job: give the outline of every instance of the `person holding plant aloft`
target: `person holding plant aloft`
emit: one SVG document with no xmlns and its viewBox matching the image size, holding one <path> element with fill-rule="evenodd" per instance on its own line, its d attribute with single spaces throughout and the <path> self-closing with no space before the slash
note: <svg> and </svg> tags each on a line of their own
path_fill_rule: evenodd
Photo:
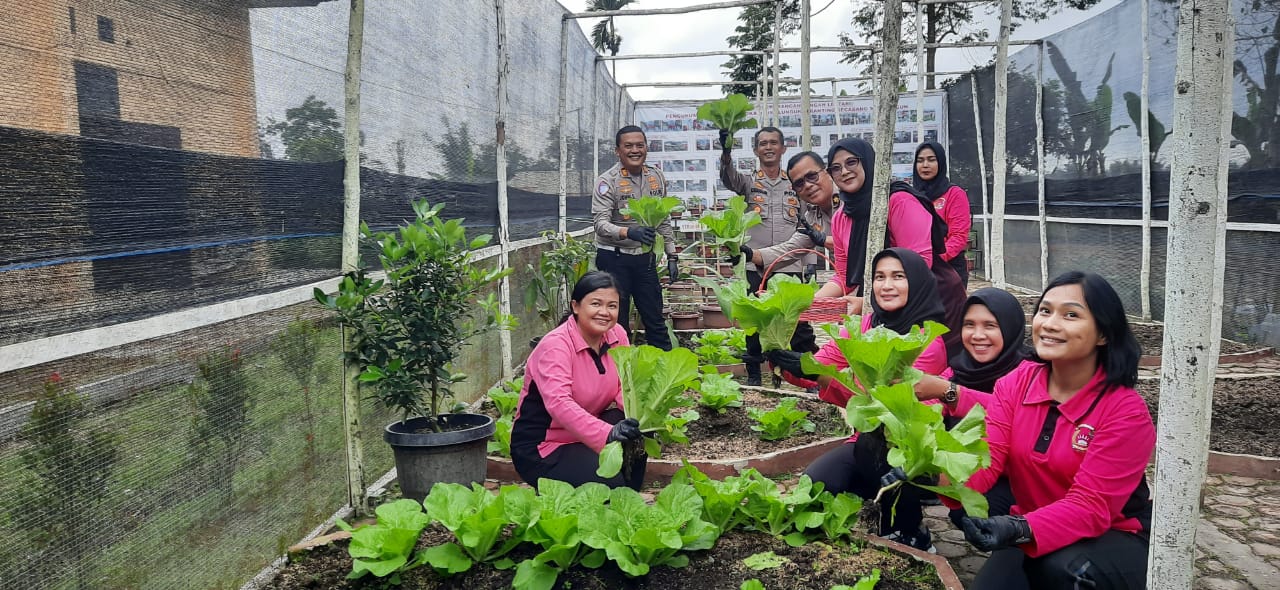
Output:
<svg viewBox="0 0 1280 590">
<path fill-rule="evenodd" d="M 927 321 L 941 322 L 944 313 L 930 269 L 915 251 L 907 248 L 890 248 L 877 254 L 873 262 L 872 313 L 862 317 L 861 328 L 864 332 L 874 327 L 883 326 L 902 335 L 919 328 Z M 868 499 L 876 497 L 882 485 L 882 478 L 893 471 L 887 460 L 888 449 L 882 429 L 871 432 L 854 434 L 849 443 L 827 453 L 811 464 L 805 472 L 815 481 L 823 481 L 825 489 L 833 493 L 851 492 Z M 924 492 L 916 486 L 901 486 L 881 499 L 881 534 L 919 549 L 932 551 L 931 533 L 923 525 L 923 512 L 919 502 Z M 800 354 L 788 351 L 773 351 L 768 354 L 769 362 L 783 370 L 789 381 L 803 387 L 818 384 L 820 398 L 844 408 L 854 393 L 831 377 L 806 375 L 801 366 Z M 926 374 L 937 375 L 946 369 L 945 349 L 940 340 L 933 340 L 912 365 Z M 836 343 L 831 339 L 813 356 L 817 362 L 842 369 L 849 365 Z"/>
<path fill-rule="evenodd" d="M 636 419 L 624 419 L 622 391 L 616 365 L 608 352 L 610 348 L 630 345 L 625 331 L 618 323 L 620 304 L 619 282 L 608 272 L 594 271 L 586 274 L 573 287 L 569 312 L 560 325 L 546 334 L 530 354 L 511 433 L 511 458 L 517 473 L 528 483 L 536 486 L 539 478 L 550 478 L 576 485 L 594 481 L 617 487 L 625 485 L 622 473 L 606 480 L 596 475 L 599 453 L 607 443 L 615 441 L 637 441 L 642 435 Z M 643 480 L 646 465 L 644 454 L 629 466 L 629 479 L 637 488 Z"/>
<path fill-rule="evenodd" d="M 729 189 L 746 198 L 747 210 L 759 213 L 761 223 L 747 230 L 747 241 L 727 259 L 736 263 L 742 255 L 746 255 L 748 291 L 755 294 L 760 288 L 764 267 L 755 263 L 754 251 L 780 243 L 793 236 L 801 213 L 801 204 L 788 178 L 780 169 L 781 158 L 785 150 L 782 131 L 775 127 L 766 126 L 759 129 L 753 137 L 754 151 L 760 167 L 751 175 L 739 173 L 733 163 L 731 137 L 727 130 L 720 130 L 720 140 L 723 147 L 721 159 L 720 178 Z M 761 382 L 760 365 L 764 361 L 758 334 L 747 335 L 745 354 L 742 358 L 747 372 L 747 385 L 759 386 Z M 792 339 L 792 350 L 815 351 L 817 347 L 812 325 L 801 321 Z M 773 267 L 772 274 L 787 274 L 800 278 L 804 269 L 805 256 L 794 256 Z"/>
<path fill-rule="evenodd" d="M 655 227 L 641 225 L 622 211 L 633 197 L 664 196 L 666 192 L 666 179 L 659 169 L 647 165 L 647 139 L 642 129 L 632 124 L 619 129 L 615 136 L 616 154 L 620 162 L 597 177 L 592 203 L 596 250 L 596 268 L 613 274 L 619 282 L 620 303 L 618 320 L 624 330 L 629 330 L 630 303 L 633 298 L 643 324 L 647 344 L 670 351 L 671 344 L 662 311 L 662 293 L 655 267 L 657 253 L 651 251 L 658 235 L 662 234 L 669 278 L 674 282 L 679 274 L 675 252 L 676 242 L 670 221 L 667 217 Z"/>
<path fill-rule="evenodd" d="M 946 152 L 937 141 L 928 141 L 919 145 L 916 151 L 912 185 L 932 202 L 935 209 L 946 224 L 945 251 L 940 257 L 952 266 L 960 278 L 963 286 L 967 288 L 969 276 L 965 254 L 972 222 L 969 200 L 966 192 L 960 187 L 951 183 L 948 178 Z"/>
<path fill-rule="evenodd" d="M 874 168 L 875 152 L 870 144 L 860 138 L 845 138 L 832 145 L 829 151 L 827 169 L 840 193 L 843 215 L 834 215 L 831 230 L 836 276 L 817 293 L 819 297 L 849 297 L 855 313 L 860 313 L 863 277 L 870 219 L 872 192 L 874 188 Z M 937 290 L 945 311 L 945 324 L 951 331 L 943 337 L 949 354 L 957 354 L 960 348 L 959 336 L 966 293 L 958 275 L 941 257 L 945 250 L 946 225 L 938 215 L 928 198 L 915 192 L 911 185 L 896 181 L 890 188 L 885 246 L 905 247 L 917 252 L 931 271 L 937 283 Z"/>
<path fill-rule="evenodd" d="M 1141 348 L 1130 330 L 1120 298 L 1106 280 L 1093 273 L 1071 271 L 1052 280 L 1041 297 L 1032 320 L 1033 358 L 996 382 L 992 400 L 987 403 L 987 435 L 991 456 L 991 466 L 974 474 L 965 485 L 984 494 L 1001 477 L 1007 478 L 1016 502 L 1008 515 L 959 518 L 966 538 L 978 549 L 993 552 L 971 587 L 977 589 L 1011 588 L 1060 589 L 1088 588 L 1145 589 L 1151 506 L 1145 471 L 1155 445 L 1155 431 L 1147 405 L 1135 389 Z"/>
</svg>

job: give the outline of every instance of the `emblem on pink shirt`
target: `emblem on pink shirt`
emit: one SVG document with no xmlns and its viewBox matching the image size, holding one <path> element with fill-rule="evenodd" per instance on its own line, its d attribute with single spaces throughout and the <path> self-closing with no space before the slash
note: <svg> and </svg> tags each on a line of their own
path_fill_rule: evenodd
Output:
<svg viewBox="0 0 1280 590">
<path fill-rule="evenodd" d="M 935 209 L 939 211 L 943 210 L 945 206 L 946 202 L 945 196 L 941 197 L 934 201 Z"/>
<path fill-rule="evenodd" d="M 1078 452 L 1082 452 L 1086 451 L 1094 435 L 1096 429 L 1092 426 L 1087 424 L 1079 424 L 1075 429 L 1072 438 L 1072 448 Z"/>
</svg>

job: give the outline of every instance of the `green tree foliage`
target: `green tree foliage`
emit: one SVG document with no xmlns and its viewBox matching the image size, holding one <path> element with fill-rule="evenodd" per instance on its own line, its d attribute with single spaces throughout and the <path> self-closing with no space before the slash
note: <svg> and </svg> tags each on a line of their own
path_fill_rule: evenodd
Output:
<svg viewBox="0 0 1280 590">
<path fill-rule="evenodd" d="M 1012 176 L 1020 174 L 1033 174 L 1036 169 L 1036 134 L 1034 123 L 1036 80 L 1034 72 L 1027 73 L 1011 70 L 1008 77 L 1008 113 L 1029 113 L 1024 117 L 1009 116 L 1007 132 L 1007 172 Z M 955 82 L 977 83 L 982 139 L 989 168 L 991 164 L 990 150 L 994 140 L 994 66 L 990 64 L 973 71 L 972 75 L 944 84 L 959 105 L 955 112 L 967 114 L 964 119 L 972 120 L 971 90 L 966 85 L 956 89 Z M 1061 81 L 1049 80 L 1043 90 L 1043 115 L 1045 130 L 1045 149 L 1047 154 L 1065 154 L 1067 149 L 1064 142 L 1067 135 L 1062 129 L 1066 124 L 1067 114 Z M 952 178 L 978 178 L 977 139 L 975 133 L 953 133 L 950 137 L 950 172 Z M 960 154 L 971 154 L 967 158 Z"/>
<path fill-rule="evenodd" d="M 304 412 L 302 417 L 306 425 L 306 456 L 304 462 L 304 470 L 310 478 L 316 462 L 315 433 L 315 414 L 312 397 L 312 387 L 315 381 L 316 362 L 319 352 L 319 329 L 311 322 L 298 317 L 287 326 L 285 330 L 278 335 L 273 345 L 273 350 L 280 361 L 282 368 L 294 378 L 300 386 L 304 404 Z"/>
<path fill-rule="evenodd" d="M 473 137 L 467 122 L 460 123 L 455 127 L 447 116 L 442 116 L 442 124 L 445 130 L 439 140 L 433 141 L 428 137 L 444 162 L 444 174 L 432 174 L 436 178 L 461 182 L 491 182 L 497 179 L 496 141 L 480 143 Z M 507 172 L 507 180 L 511 180 L 517 172 L 524 170 L 541 169 L 551 169 L 528 155 L 508 136 L 506 146 Z"/>
<path fill-rule="evenodd" d="M 623 38 L 617 31 L 613 17 L 608 17 L 594 24 L 590 35 L 593 47 L 602 53 L 607 51 L 612 57 L 618 54 Z M 621 10 L 636 0 L 590 0 L 586 10 L 592 12 Z"/>
<path fill-rule="evenodd" d="M 324 102 L 312 95 L 307 97 L 301 105 L 286 110 L 286 119 L 282 123 L 269 119 L 265 134 L 278 136 L 284 145 L 286 159 L 313 162 L 325 162 L 343 159 L 343 150 L 344 140 L 341 126 L 336 111 Z"/>
<path fill-rule="evenodd" d="M 1244 5 L 1236 17 L 1242 28 L 1247 27 L 1251 30 L 1259 30 L 1264 34 L 1238 39 L 1236 55 L 1252 55 L 1260 57 L 1259 70 L 1251 73 L 1245 61 L 1237 58 L 1233 64 L 1233 75 L 1236 81 L 1244 87 L 1248 108 L 1245 114 L 1232 113 L 1231 134 L 1248 150 L 1250 158 L 1246 168 L 1277 167 L 1280 163 L 1280 76 L 1277 72 L 1277 63 L 1280 59 L 1280 0 L 1258 0 Z"/>
<path fill-rule="evenodd" d="M 1093 98 L 1087 98 L 1078 75 L 1069 66 L 1061 50 L 1053 42 L 1045 41 L 1046 52 L 1062 84 L 1064 100 L 1068 115 L 1058 129 L 1063 142 L 1058 146 L 1067 157 L 1079 176 L 1100 176 L 1106 173 L 1105 151 L 1111 136 L 1122 127 L 1112 127 L 1113 94 L 1108 82 L 1111 76 L 1114 53 L 1108 61 L 1104 75 L 1097 85 Z"/>
<path fill-rule="evenodd" d="M 225 347 L 203 355 L 197 362 L 198 378 L 187 388 L 193 407 L 190 446 L 193 461 L 204 468 L 207 481 L 219 487 L 226 498 L 230 499 L 234 491 L 233 480 L 239 461 L 249 446 L 252 401 L 249 382 L 240 349 Z"/>
<path fill-rule="evenodd" d="M 726 39 L 728 45 L 737 49 L 754 51 L 773 50 L 775 35 L 775 6 L 771 4 L 744 7 L 738 17 L 739 24 L 735 28 L 735 33 Z M 721 65 L 730 79 L 739 81 L 760 80 L 766 63 L 765 56 L 755 55 L 744 55 L 733 57 Z M 785 36 L 799 29 L 799 0 L 786 0 L 782 6 L 781 34 Z M 759 97 L 762 88 L 758 85 L 730 84 L 721 87 L 725 95 L 739 93 L 753 99 Z M 795 85 L 782 85 L 782 93 L 793 89 Z M 783 73 L 790 67 L 786 64 L 781 64 L 780 69 Z"/>
</svg>

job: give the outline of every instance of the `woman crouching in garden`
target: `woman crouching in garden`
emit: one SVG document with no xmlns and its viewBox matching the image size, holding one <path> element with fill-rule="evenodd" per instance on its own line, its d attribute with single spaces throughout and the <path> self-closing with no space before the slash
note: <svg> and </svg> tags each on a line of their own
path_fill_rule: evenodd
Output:
<svg viewBox="0 0 1280 590">
<path fill-rule="evenodd" d="M 641 436 L 638 421 L 624 418 L 622 394 L 615 362 L 607 353 L 610 348 L 630 345 L 625 331 L 618 323 L 620 294 L 615 278 L 607 272 L 593 271 L 583 276 L 573 288 L 569 312 L 560 324 L 541 339 L 527 361 L 525 379 L 512 429 L 511 452 L 513 465 L 522 479 L 535 487 L 539 478 L 562 480 L 576 486 L 588 482 L 600 482 L 613 487 L 622 487 L 628 482 L 638 490 L 644 477 L 646 460 L 643 454 L 629 466 L 626 480 L 622 472 L 607 480 L 596 475 L 599 453 L 608 442 L 638 440 Z"/>
<path fill-rule="evenodd" d="M 967 486 L 985 494 L 1002 476 L 1007 479 L 1016 500 L 1008 515 L 959 519 L 966 538 L 978 549 L 993 552 L 971 588 L 1004 589 L 1145 588 L 1151 504 L 1144 472 L 1154 449 L 1155 431 L 1146 403 L 1135 390 L 1140 348 L 1128 325 L 1120 298 L 1106 280 L 1096 274 L 1072 271 L 1055 278 L 1042 295 L 1032 320 L 1033 362 L 1024 363 L 996 382 L 992 399 L 985 404 L 992 464 L 969 479 Z"/>
</svg>

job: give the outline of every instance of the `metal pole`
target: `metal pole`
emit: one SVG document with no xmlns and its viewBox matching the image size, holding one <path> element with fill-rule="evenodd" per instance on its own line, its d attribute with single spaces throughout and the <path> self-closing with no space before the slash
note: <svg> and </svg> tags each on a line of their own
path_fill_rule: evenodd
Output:
<svg viewBox="0 0 1280 590">
<path fill-rule="evenodd" d="M 567 232 L 567 157 L 567 134 L 566 130 L 567 112 L 567 101 L 569 34 L 569 27 L 573 21 L 562 19 L 561 36 L 559 96 L 558 111 L 559 147 L 559 191 L 558 214 L 558 227 L 559 235 L 563 238 Z"/>
<path fill-rule="evenodd" d="M 1006 154 L 1007 93 L 1008 79 L 1008 41 L 1011 29 L 1012 0 L 1002 0 L 999 40 L 995 70 L 995 100 L 993 124 L 993 145 L 992 180 L 993 188 L 991 250 L 991 274 L 989 278 L 997 288 L 1003 288 L 1007 285 L 1004 261 L 1004 226 L 1005 186 L 1007 173 Z"/>
<path fill-rule="evenodd" d="M 916 34 L 916 81 L 917 85 L 916 92 L 916 114 L 917 142 L 923 142 L 924 136 L 923 107 L 926 65 L 925 60 L 923 22 L 924 6 L 917 2 L 915 12 Z M 914 175 L 914 164 L 913 166 L 913 177 Z"/>
<path fill-rule="evenodd" d="M 1191 589 L 1195 577 L 1194 554 L 1202 485 L 1207 463 L 1213 387 L 1218 360 L 1222 314 L 1221 293 L 1223 282 L 1229 118 L 1231 114 L 1232 62 L 1235 53 L 1229 0 L 1182 0 L 1179 9 L 1173 123 L 1168 241 L 1169 264 L 1166 294 L 1165 329 L 1158 413 L 1153 527 L 1149 548 L 1148 587 L 1164 589 Z"/>
<path fill-rule="evenodd" d="M 356 270 L 358 263 L 358 248 L 360 205 L 360 87 L 363 40 L 364 0 L 350 0 L 347 52 L 344 79 L 344 217 L 342 237 L 342 271 L 346 273 Z M 343 399 L 344 429 L 347 457 L 347 472 L 349 501 L 357 517 L 367 514 L 365 479 L 363 462 L 360 393 L 356 378 L 361 372 L 354 362 L 344 360 Z M 343 330 L 344 349 L 350 350 L 350 332 L 345 326 Z"/>
<path fill-rule="evenodd" d="M 1141 318 L 1145 320 L 1151 320 L 1151 288 L 1150 284 L 1151 264 L 1151 163 L 1149 116 L 1149 71 L 1150 65 L 1148 12 L 1149 8 L 1148 0 L 1141 1 L 1142 56 L 1142 74 L 1139 123 L 1141 140 L 1142 164 L 1141 174 L 1142 224 L 1142 249 L 1140 277 Z"/>
<path fill-rule="evenodd" d="M 1040 287 L 1042 291 L 1047 287 L 1049 280 L 1049 259 L 1047 229 L 1047 212 L 1045 188 L 1045 174 L 1044 161 L 1045 155 L 1044 136 L 1043 103 L 1044 47 L 1042 43 L 1038 48 L 1037 55 L 1037 73 L 1035 119 L 1036 131 L 1037 176 L 1038 231 L 1039 235 L 1040 257 Z"/>
<path fill-rule="evenodd" d="M 782 0 L 778 0 L 775 4 L 775 40 L 773 52 L 773 94 L 772 115 L 771 124 L 776 127 L 779 123 L 780 109 L 779 94 L 780 96 L 780 56 L 782 20 L 782 13 L 783 5 Z"/>
<path fill-rule="evenodd" d="M 892 150 L 898 102 L 898 89 L 900 81 L 900 69 L 899 65 L 901 38 L 902 0 L 884 0 L 884 25 L 882 29 L 884 51 L 881 55 L 875 114 L 875 129 L 874 146 L 876 153 L 875 169 L 878 173 L 874 179 L 871 213 L 866 252 L 866 269 L 863 282 L 864 294 L 869 295 L 873 268 L 872 259 L 883 247 L 887 224 L 889 188 L 892 177 Z M 865 296 L 864 309 L 869 310 L 871 297 Z"/>
<path fill-rule="evenodd" d="M 509 268 L 510 241 L 508 199 L 507 164 L 505 128 L 509 61 L 505 24 L 504 0 L 494 0 L 497 35 L 497 51 L 498 65 L 495 128 L 498 220 L 499 268 Z M 511 331 L 499 329 L 500 353 L 504 380 L 514 378 L 514 369 Z M 499 286 L 499 310 L 504 316 L 511 314 L 511 290 L 510 275 L 502 279 Z"/>
<path fill-rule="evenodd" d="M 708 10 L 752 6 L 772 3 L 777 0 L 736 0 L 681 7 L 657 9 L 635 9 L 587 12 L 566 14 L 564 19 L 594 18 L 620 16 L 664 15 L 683 14 Z"/>
<path fill-rule="evenodd" d="M 835 119 L 837 131 L 837 138 L 843 138 L 842 124 L 840 119 L 841 115 L 840 104 L 840 98 L 837 92 L 837 82 L 831 81 L 833 107 L 835 112 Z"/>
<path fill-rule="evenodd" d="M 598 93 L 598 68 L 593 68 L 592 85 L 592 107 L 591 111 L 592 141 L 592 176 L 593 180 L 599 176 L 599 143 L 597 111 Z"/>
<path fill-rule="evenodd" d="M 811 30 L 810 21 L 810 0 L 801 0 L 800 4 L 801 16 L 801 121 L 801 140 L 800 144 L 803 151 L 811 150 L 811 113 L 810 61 L 811 55 L 809 51 Z"/>
<path fill-rule="evenodd" d="M 978 160 L 979 164 L 981 190 L 983 210 L 983 244 L 984 264 L 983 269 L 986 276 L 990 281 L 991 263 L 991 214 L 988 195 L 985 159 L 980 111 L 978 99 L 978 76 L 974 73 L 971 87 Z"/>
</svg>

